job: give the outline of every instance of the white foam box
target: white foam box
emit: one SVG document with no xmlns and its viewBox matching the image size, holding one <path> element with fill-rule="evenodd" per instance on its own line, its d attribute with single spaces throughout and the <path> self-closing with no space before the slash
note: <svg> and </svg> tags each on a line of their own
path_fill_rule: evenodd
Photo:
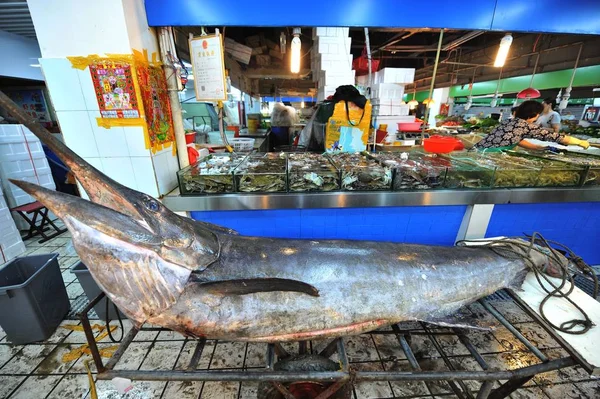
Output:
<svg viewBox="0 0 600 399">
<path fill-rule="evenodd" d="M 330 86 L 350 85 L 354 85 L 354 75 L 355 71 L 344 71 L 329 70 L 325 71 L 320 71 L 319 76 L 319 87 Z"/>
<path fill-rule="evenodd" d="M 319 70 L 333 70 L 348 71 L 352 70 L 352 54 L 317 54 L 316 69 Z"/>
<path fill-rule="evenodd" d="M 401 116 L 381 116 L 373 115 L 374 123 L 378 130 L 380 124 L 388 124 L 388 131 L 392 132 L 397 130 L 397 123 L 408 123 L 415 122 L 415 115 Z"/>
<path fill-rule="evenodd" d="M 374 83 L 385 83 L 408 84 L 414 83 L 415 69 L 411 68 L 383 68 L 375 73 Z"/>
<path fill-rule="evenodd" d="M 404 95 L 404 86 L 402 85 L 390 83 L 377 83 L 372 86 L 372 98 L 375 99 L 389 100 L 392 99 L 402 99 Z"/>
<path fill-rule="evenodd" d="M 349 27 L 317 27 L 313 29 L 313 40 L 319 37 L 349 37 Z"/>
<path fill-rule="evenodd" d="M 351 43 L 352 39 L 349 37 L 317 37 L 313 43 L 313 48 L 316 53 L 325 54 L 349 54 L 351 51 Z"/>
<path fill-rule="evenodd" d="M 383 99 L 373 99 L 372 102 L 373 109 L 372 113 L 376 115 L 387 116 L 408 116 L 410 108 L 407 104 L 402 104 L 402 99 L 391 99 L 387 100 Z"/>
<path fill-rule="evenodd" d="M 14 222 L 3 195 L 0 190 L 0 249 L 1 247 L 0 256 L 0 264 L 8 261 L 24 253 L 26 249 L 19 232 Z"/>
</svg>

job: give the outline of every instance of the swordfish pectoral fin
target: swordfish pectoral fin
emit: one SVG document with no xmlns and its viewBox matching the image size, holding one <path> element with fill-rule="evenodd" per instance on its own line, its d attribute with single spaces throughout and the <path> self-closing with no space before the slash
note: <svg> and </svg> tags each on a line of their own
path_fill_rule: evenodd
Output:
<svg viewBox="0 0 600 399">
<path fill-rule="evenodd" d="M 202 289 L 211 294 L 218 295 L 244 295 L 262 292 L 275 292 L 280 291 L 301 293 L 316 297 L 319 297 L 319 291 L 312 285 L 296 280 L 276 278 L 264 278 L 238 279 L 214 281 L 201 281 L 194 273 L 190 278 L 190 282 L 195 283 L 198 288 Z"/>
<path fill-rule="evenodd" d="M 480 319 L 473 315 L 467 315 L 460 311 L 458 313 L 437 318 L 422 320 L 423 322 L 443 327 L 452 328 L 471 329 L 485 331 L 494 331 L 500 324 Z"/>
</svg>

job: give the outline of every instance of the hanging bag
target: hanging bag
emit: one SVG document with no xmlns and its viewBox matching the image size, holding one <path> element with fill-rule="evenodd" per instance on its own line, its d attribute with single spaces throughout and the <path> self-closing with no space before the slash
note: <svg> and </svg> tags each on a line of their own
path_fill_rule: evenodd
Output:
<svg viewBox="0 0 600 399">
<path fill-rule="evenodd" d="M 361 56 L 353 60 L 352 65 L 352 69 L 356 71 L 356 75 L 360 76 L 361 75 L 365 75 L 369 73 L 367 52 L 366 45 L 363 49 Z M 379 69 L 380 60 L 376 60 L 371 57 L 371 72 L 374 73 Z"/>
</svg>

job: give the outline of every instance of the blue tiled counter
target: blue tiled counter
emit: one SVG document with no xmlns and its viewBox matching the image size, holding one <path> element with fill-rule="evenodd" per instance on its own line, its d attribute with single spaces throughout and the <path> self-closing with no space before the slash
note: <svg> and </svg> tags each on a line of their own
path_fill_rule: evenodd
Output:
<svg viewBox="0 0 600 399">
<path fill-rule="evenodd" d="M 192 218 L 232 228 L 244 235 L 287 238 L 326 239 L 349 239 L 414 243 L 437 245 L 454 245 L 467 205 L 447 205 L 443 206 L 405 206 L 391 207 L 249 210 L 232 210 L 192 211 Z M 600 264 L 600 204 L 596 202 L 568 203 L 496 204 L 487 228 L 486 237 L 501 236 L 519 236 L 537 231 L 549 239 L 563 243 L 591 264 Z"/>
<path fill-rule="evenodd" d="M 192 218 L 217 224 L 238 230 L 240 234 L 257 236 L 291 238 L 334 239 L 348 239 L 401 242 L 444 245 L 453 245 L 465 211 L 466 206 L 418 206 L 367 208 L 294 209 L 235 211 L 191 211 Z"/>
<path fill-rule="evenodd" d="M 514 204 L 495 205 L 487 230 L 486 237 L 505 235 L 520 235 L 536 231 L 540 233 L 546 238 L 559 242 L 567 246 L 590 264 L 600 264 L 600 204 L 596 202 L 583 202 L 579 203 Z"/>
</svg>

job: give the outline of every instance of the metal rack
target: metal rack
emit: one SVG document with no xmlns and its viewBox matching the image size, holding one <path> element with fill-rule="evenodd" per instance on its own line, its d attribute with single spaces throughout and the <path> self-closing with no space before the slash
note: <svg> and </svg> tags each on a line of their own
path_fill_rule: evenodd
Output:
<svg viewBox="0 0 600 399">
<path fill-rule="evenodd" d="M 98 373 L 98 379 L 104 380 L 120 377 L 135 380 L 162 381 L 209 381 L 270 382 L 287 399 L 295 398 L 282 383 L 303 381 L 324 382 L 330 386 L 316 398 L 321 399 L 328 398 L 347 384 L 378 381 L 395 382 L 423 382 L 431 396 L 435 396 L 440 384 L 457 397 L 467 399 L 504 398 L 525 384 L 538 374 L 578 365 L 590 373 L 594 369 L 524 302 L 510 291 L 501 292 L 469 306 L 472 316 L 485 319 L 491 319 L 500 324 L 514 345 L 525 349 L 519 352 L 525 360 L 524 365 L 511 370 L 498 370 L 486 359 L 490 357 L 474 342 L 472 330 L 453 328 L 444 328 L 421 322 L 406 322 L 359 336 L 370 336 L 373 342 L 380 337 L 394 337 L 398 356 L 382 357 L 377 348 L 378 359 L 368 362 L 350 362 L 347 353 L 347 343 L 358 337 L 336 338 L 319 350 L 313 341 L 298 342 L 298 354 L 312 352 L 328 358 L 335 357 L 340 365 L 339 371 L 307 371 L 300 372 L 276 371 L 275 360 L 289 358 L 290 345 L 277 343 L 266 344 L 266 363 L 264 368 L 249 367 L 233 370 L 198 370 L 198 364 L 210 340 L 198 339 L 192 356 L 187 366 L 177 370 L 116 370 L 117 366 L 139 331 L 170 331 L 166 329 L 152 327 L 132 328 L 122 341 L 118 349 L 106 363 L 101 358 L 87 314 L 105 295 L 99 295 L 79 314 Z M 569 355 L 552 359 L 535 345 L 496 308 L 497 298 L 524 311 L 540 330 L 545 330 L 554 342 L 553 346 L 565 350 Z M 460 358 L 468 359 L 481 370 L 467 370 L 456 366 L 454 350 L 460 345 L 463 352 L 469 353 Z M 429 351 L 438 354 L 428 359 L 419 351 L 414 351 L 414 340 L 427 340 L 430 344 Z M 381 363 L 383 371 L 364 371 L 365 363 Z M 385 364 L 395 364 L 400 361 L 407 368 L 402 371 L 386 370 Z M 439 369 L 426 366 L 433 358 Z M 475 380 L 479 386 L 475 392 L 473 386 Z M 245 366 L 248 346 L 243 358 Z M 214 341 L 215 350 L 218 342 Z M 499 380 L 506 380 L 502 385 Z"/>
</svg>

